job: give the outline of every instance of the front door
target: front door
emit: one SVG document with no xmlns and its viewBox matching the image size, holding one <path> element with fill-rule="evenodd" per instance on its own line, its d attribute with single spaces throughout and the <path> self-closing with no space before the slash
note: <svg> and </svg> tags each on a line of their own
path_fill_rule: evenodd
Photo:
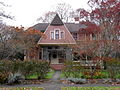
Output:
<svg viewBox="0 0 120 90">
<path fill-rule="evenodd" d="M 49 61 L 50 59 L 52 64 L 56 64 L 63 63 L 65 58 L 65 56 L 64 52 L 60 51 L 56 51 L 58 50 L 54 51 L 53 51 L 49 53 Z"/>
<path fill-rule="evenodd" d="M 58 52 L 56 51 L 54 51 L 50 53 L 51 55 L 50 54 L 51 63 L 54 64 L 58 64 L 59 63 L 58 58 Z"/>
</svg>

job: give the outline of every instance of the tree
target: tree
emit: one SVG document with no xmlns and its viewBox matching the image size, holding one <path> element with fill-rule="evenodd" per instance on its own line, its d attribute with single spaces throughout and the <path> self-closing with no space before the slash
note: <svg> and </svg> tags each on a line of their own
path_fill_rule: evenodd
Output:
<svg viewBox="0 0 120 90">
<path fill-rule="evenodd" d="M 99 32 L 98 37 L 99 37 L 98 40 L 102 43 L 98 43 L 100 44 L 98 48 L 100 50 L 99 55 L 99 57 L 114 57 L 112 56 L 116 53 L 120 53 L 119 51 L 120 51 L 119 45 L 120 45 L 119 39 L 120 31 L 120 4 L 119 0 L 89 0 L 88 3 L 91 8 L 90 12 L 83 9 L 80 10 L 80 19 L 84 20 L 81 22 L 88 27 L 81 29 L 88 32 L 92 32 L 90 31 L 94 32 L 92 33 Z M 119 57 L 117 56 L 117 54 L 115 58 Z"/>
<path fill-rule="evenodd" d="M 106 60 L 111 60 L 111 58 L 117 58 L 119 61 L 120 51 L 120 15 L 120 4 L 119 0 L 89 0 L 88 3 L 91 8 L 91 10 L 87 11 L 83 9 L 79 9 L 76 11 L 79 11 L 80 24 L 82 24 L 86 27 L 80 28 L 79 34 L 80 36 L 84 36 L 85 39 L 83 41 L 77 42 L 79 44 L 75 47 L 78 53 L 79 53 L 81 58 L 87 61 L 87 63 L 90 68 L 90 71 L 91 79 L 95 73 L 97 69 L 97 67 L 94 67 L 91 65 L 95 64 L 95 66 L 98 65 L 102 64 L 101 62 L 102 60 L 105 67 L 106 65 Z M 91 60 L 94 62 L 92 63 L 90 63 L 88 61 Z M 92 36 L 92 40 L 91 38 Z"/>
<path fill-rule="evenodd" d="M 0 57 L 1 61 L 3 59 L 22 59 L 23 61 L 24 57 L 25 53 L 23 53 L 27 50 L 30 50 L 36 47 L 37 47 L 37 42 L 42 35 L 42 33 L 40 31 L 32 29 L 33 28 L 30 28 L 26 30 L 22 27 L 18 28 L 19 27 L 12 27 L 4 25 L 4 29 L 3 26 L 0 31 L 1 31 L 0 36 Z M 23 57 L 20 57 L 21 56 Z"/>
<path fill-rule="evenodd" d="M 6 12 L 1 8 L 3 7 L 7 7 L 9 6 L 3 3 L 5 2 L 0 2 L 1 7 L 0 10 L 0 23 L 2 23 L 2 19 L 5 18 L 13 19 L 13 17 L 4 13 Z"/>
<path fill-rule="evenodd" d="M 55 10 L 53 11 L 49 11 L 46 13 L 45 14 L 45 15 L 40 17 L 39 19 L 38 17 L 38 21 L 49 23 L 51 22 L 54 17 L 56 13 L 58 13 L 60 17 L 63 21 L 63 22 L 68 23 L 66 22 L 71 22 L 73 17 L 72 16 L 72 11 L 73 11 L 71 7 L 71 5 L 64 3 L 59 3 L 58 5 L 57 3 Z"/>
</svg>

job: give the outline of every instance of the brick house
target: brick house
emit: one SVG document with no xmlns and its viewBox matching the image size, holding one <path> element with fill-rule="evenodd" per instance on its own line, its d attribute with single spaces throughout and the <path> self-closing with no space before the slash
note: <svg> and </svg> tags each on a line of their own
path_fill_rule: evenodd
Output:
<svg viewBox="0 0 120 90">
<path fill-rule="evenodd" d="M 74 19 L 77 21 L 74 23 L 63 23 L 59 16 L 58 15 L 57 13 L 56 15 L 52 21 L 51 23 L 39 23 L 33 26 L 32 28 L 34 29 L 41 30 L 41 32 L 45 32 L 44 33 L 46 37 L 47 38 L 41 37 L 40 40 L 38 42 L 39 48 L 36 49 L 36 53 L 37 53 L 35 57 L 34 57 L 35 59 L 46 60 L 51 61 L 51 63 L 56 64 L 63 63 L 65 59 L 66 60 L 73 60 L 73 52 L 72 48 L 69 47 L 72 46 L 76 45 L 76 42 L 82 40 L 84 40 L 86 36 L 84 32 L 78 33 L 80 32 L 80 28 L 85 28 L 85 26 L 78 23 L 78 19 Z M 92 34 L 89 34 L 89 39 L 93 38 Z M 30 56 L 28 53 L 26 56 L 26 59 L 30 58 Z"/>
</svg>

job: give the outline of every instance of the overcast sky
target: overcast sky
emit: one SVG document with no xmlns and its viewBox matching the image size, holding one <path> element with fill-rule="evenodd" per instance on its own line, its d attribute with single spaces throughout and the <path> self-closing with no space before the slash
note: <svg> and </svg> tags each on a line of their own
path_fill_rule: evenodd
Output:
<svg viewBox="0 0 120 90">
<path fill-rule="evenodd" d="M 87 2 L 89 0 L 0 0 L 1 1 L 6 2 L 4 3 L 12 6 L 10 7 L 5 8 L 5 11 L 9 14 L 15 17 L 15 20 L 14 21 L 8 20 L 6 22 L 11 25 L 16 25 L 21 26 L 19 25 L 26 26 L 30 26 L 35 24 L 36 23 L 36 19 L 42 15 L 46 12 L 52 10 L 55 6 L 56 4 L 65 2 L 66 3 L 67 3 L 71 5 L 73 9 L 81 8 L 85 8 L 88 9 Z"/>
</svg>

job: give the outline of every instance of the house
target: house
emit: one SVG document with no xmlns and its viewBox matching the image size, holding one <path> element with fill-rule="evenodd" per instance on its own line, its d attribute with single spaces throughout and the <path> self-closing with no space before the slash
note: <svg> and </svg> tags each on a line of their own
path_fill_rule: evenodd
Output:
<svg viewBox="0 0 120 90">
<path fill-rule="evenodd" d="M 65 59 L 66 60 L 73 60 L 73 49 L 69 47 L 71 46 L 75 46 L 77 41 L 82 40 L 86 37 L 85 34 L 81 33 L 79 33 L 80 28 L 84 28 L 85 26 L 78 23 L 78 21 L 77 21 L 74 23 L 63 23 L 59 16 L 58 15 L 57 13 L 56 15 L 52 21 L 51 23 L 39 23 L 33 26 L 32 28 L 34 29 L 41 30 L 42 33 L 43 31 L 46 37 L 41 37 L 39 41 L 38 42 L 39 48 L 36 49 L 36 53 L 37 53 L 35 57 L 34 58 L 36 59 L 45 60 L 49 61 L 54 64 L 63 63 Z M 26 58 L 30 58 L 29 52 L 26 56 Z M 92 36 L 90 35 L 89 35 L 90 37 Z"/>
</svg>

